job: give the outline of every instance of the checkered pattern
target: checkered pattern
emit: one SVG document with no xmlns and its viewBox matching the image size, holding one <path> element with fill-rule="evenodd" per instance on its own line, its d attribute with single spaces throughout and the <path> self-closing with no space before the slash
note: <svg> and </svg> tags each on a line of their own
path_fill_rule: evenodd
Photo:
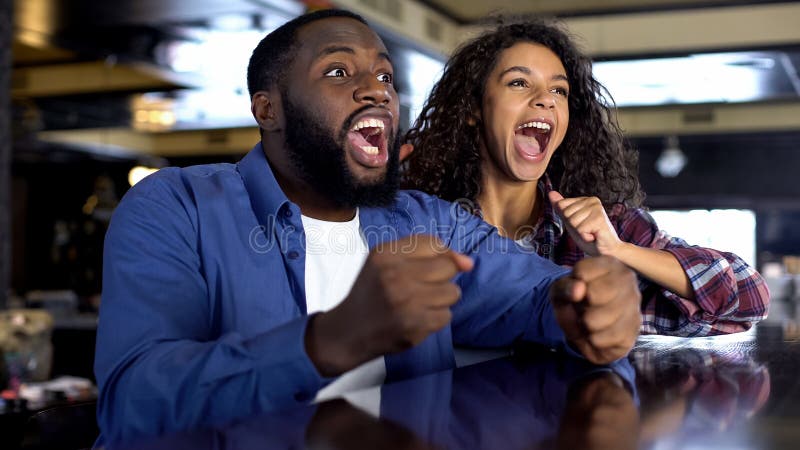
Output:
<svg viewBox="0 0 800 450">
<path fill-rule="evenodd" d="M 641 208 L 628 208 L 618 203 L 611 210 L 609 218 L 621 240 L 641 246 L 667 251 L 675 256 L 687 274 L 695 291 L 695 300 L 685 299 L 641 277 L 639 283 L 642 294 L 641 308 L 643 316 L 642 333 L 681 336 L 703 336 L 725 334 L 744 331 L 768 315 L 769 291 L 762 276 L 735 254 L 690 245 L 680 238 L 672 237 L 660 230 L 651 215 Z M 543 214 L 534 232 L 519 243 L 524 246 L 532 249 L 540 255 L 561 265 L 572 266 L 586 255 L 565 231 L 561 220 L 550 203 L 546 200 Z M 543 177 L 539 183 L 539 188 L 545 195 L 553 189 L 549 179 Z"/>
</svg>

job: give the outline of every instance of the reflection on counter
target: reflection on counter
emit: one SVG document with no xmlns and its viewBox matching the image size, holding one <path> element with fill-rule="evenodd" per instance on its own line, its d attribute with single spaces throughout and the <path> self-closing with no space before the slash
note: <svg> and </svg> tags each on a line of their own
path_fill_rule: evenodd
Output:
<svg viewBox="0 0 800 450">
<path fill-rule="evenodd" d="M 345 395 L 345 398 L 202 430 L 126 444 L 109 445 L 109 449 L 223 448 L 230 449 L 273 448 L 374 448 L 579 449 L 794 448 L 798 432 L 785 424 L 796 424 L 798 396 L 796 370 L 776 378 L 770 371 L 785 364 L 797 365 L 800 346 L 779 339 L 769 330 L 708 338 L 642 337 L 628 360 L 609 367 L 599 367 L 544 351 L 526 351 L 517 355 Z M 364 405 L 377 403 L 379 414 L 370 414 Z"/>
<path fill-rule="evenodd" d="M 580 360 L 564 359 L 543 352 L 535 360 L 501 359 L 384 386 L 359 394 L 380 396 L 380 416 L 376 417 L 342 399 L 253 419 L 221 427 L 125 445 L 108 445 L 108 449 L 156 449 L 191 448 L 195 449 L 316 448 L 332 449 L 357 448 L 485 448 L 520 449 L 543 448 L 635 448 L 638 425 L 638 416 L 633 393 L 633 369 L 626 360 L 610 367 L 595 367 Z"/>
<path fill-rule="evenodd" d="M 637 373 L 636 383 L 641 399 L 641 448 L 685 448 L 702 442 L 713 448 L 725 448 L 720 440 L 729 442 L 730 431 L 743 426 L 764 406 L 770 396 L 770 375 L 767 367 L 754 361 L 754 332 L 707 339 L 666 339 L 662 337 L 642 338 L 630 356 Z"/>
</svg>

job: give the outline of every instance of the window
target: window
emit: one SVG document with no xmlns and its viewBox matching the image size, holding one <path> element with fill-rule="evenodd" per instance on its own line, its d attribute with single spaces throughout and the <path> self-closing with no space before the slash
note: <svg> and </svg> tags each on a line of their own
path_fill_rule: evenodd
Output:
<svg viewBox="0 0 800 450">
<path fill-rule="evenodd" d="M 756 221 L 754 212 L 750 210 L 722 209 L 714 210 L 700 210 L 678 211 L 670 210 L 650 211 L 660 228 L 670 235 L 681 238 L 691 244 L 735 253 L 751 266 L 755 268 L 755 259 Z"/>
</svg>

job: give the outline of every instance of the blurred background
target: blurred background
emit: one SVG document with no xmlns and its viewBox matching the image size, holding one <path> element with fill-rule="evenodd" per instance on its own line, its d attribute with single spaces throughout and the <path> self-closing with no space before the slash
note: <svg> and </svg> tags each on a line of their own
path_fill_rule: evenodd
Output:
<svg viewBox="0 0 800 450">
<path fill-rule="evenodd" d="M 595 61 L 595 76 L 607 86 L 618 105 L 621 124 L 640 153 L 640 175 L 649 205 L 663 229 L 692 243 L 734 251 L 768 276 L 773 292 L 773 315 L 793 316 L 800 285 L 796 279 L 800 237 L 800 2 L 692 0 L 495 0 L 491 2 L 454 0 L 116 0 L 0 0 L 0 49 L 2 56 L 0 107 L 0 308 L 41 308 L 51 313 L 52 375 L 74 375 L 91 379 L 97 305 L 100 300 L 103 235 L 115 206 L 131 185 L 160 167 L 211 162 L 235 162 L 259 140 L 250 112 L 244 73 L 251 50 L 264 35 L 287 20 L 310 9 L 338 6 L 361 13 L 383 37 L 394 59 L 404 130 L 414 119 L 448 55 L 462 41 L 481 29 L 480 21 L 493 12 L 536 14 L 561 17 Z"/>
</svg>

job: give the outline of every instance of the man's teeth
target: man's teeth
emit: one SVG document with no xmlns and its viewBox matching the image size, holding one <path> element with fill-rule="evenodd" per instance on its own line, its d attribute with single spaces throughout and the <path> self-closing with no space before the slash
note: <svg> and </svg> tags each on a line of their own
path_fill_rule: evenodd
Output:
<svg viewBox="0 0 800 450">
<path fill-rule="evenodd" d="M 361 149 L 366 153 L 370 155 L 376 155 L 380 152 L 379 151 L 378 147 L 372 146 L 362 146 Z"/>
<path fill-rule="evenodd" d="M 380 133 L 384 129 L 384 125 L 383 121 L 376 119 L 365 119 L 357 122 L 352 129 L 352 131 L 358 131 L 364 128 L 375 128 L 372 134 L 376 134 Z"/>
<path fill-rule="evenodd" d="M 518 127 L 518 129 L 527 128 L 535 128 L 540 129 L 546 131 L 550 131 L 551 127 L 548 123 L 542 122 L 530 122 L 522 125 Z"/>
</svg>

